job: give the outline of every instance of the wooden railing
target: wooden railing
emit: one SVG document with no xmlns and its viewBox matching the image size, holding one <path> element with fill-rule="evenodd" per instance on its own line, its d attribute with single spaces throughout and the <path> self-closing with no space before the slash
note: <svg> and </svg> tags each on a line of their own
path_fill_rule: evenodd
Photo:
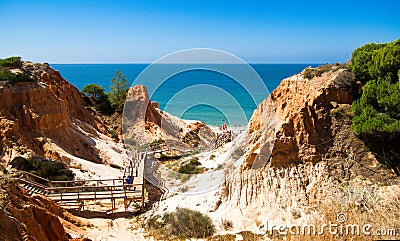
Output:
<svg viewBox="0 0 400 241">
<path fill-rule="evenodd" d="M 115 200 L 119 199 L 123 199 L 125 208 L 126 211 L 132 201 L 140 201 L 142 209 L 144 207 L 145 195 L 145 182 L 143 174 L 140 176 L 138 171 L 143 172 L 140 168 L 140 162 L 144 162 L 147 154 L 145 153 L 140 156 L 144 159 L 135 161 L 128 168 L 130 174 L 134 171 L 134 175 L 127 175 L 131 178 L 131 183 L 126 183 L 126 180 L 121 178 L 111 179 L 76 180 L 68 181 L 51 181 L 36 175 L 26 172 L 21 172 L 19 178 L 17 178 L 22 187 L 31 189 L 35 188 L 40 193 L 46 196 L 50 199 L 61 204 L 74 203 L 79 204 L 79 211 L 83 207 L 84 201 L 101 200 L 107 199 L 111 200 L 112 208 L 112 212 L 115 208 Z M 140 178 L 143 179 L 135 183 L 134 182 L 134 178 Z"/>
<path fill-rule="evenodd" d="M 218 133 L 215 140 L 214 141 L 214 149 L 216 149 L 229 142 L 232 141 L 233 138 L 232 131 L 225 131 L 221 133 Z"/>
</svg>

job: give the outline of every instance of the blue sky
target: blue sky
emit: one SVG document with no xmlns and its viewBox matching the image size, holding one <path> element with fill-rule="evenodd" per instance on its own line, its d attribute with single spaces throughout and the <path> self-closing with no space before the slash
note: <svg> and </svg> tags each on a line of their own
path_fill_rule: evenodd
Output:
<svg viewBox="0 0 400 241">
<path fill-rule="evenodd" d="M 400 38 L 400 1 L 395 0 L 365 1 L 284 1 L 207 1 L 150 0 L 136 1 L 103 1 L 99 0 L 77 1 L 20 1 L 0 0 L 0 58 L 15 55 L 21 56 L 25 59 L 37 62 L 64 63 L 110 63 L 151 62 L 169 53 L 188 48 L 214 48 L 230 52 L 249 62 L 282 63 L 309 63 L 342 62 L 348 60 L 353 49 L 369 42 L 387 42 Z"/>
</svg>

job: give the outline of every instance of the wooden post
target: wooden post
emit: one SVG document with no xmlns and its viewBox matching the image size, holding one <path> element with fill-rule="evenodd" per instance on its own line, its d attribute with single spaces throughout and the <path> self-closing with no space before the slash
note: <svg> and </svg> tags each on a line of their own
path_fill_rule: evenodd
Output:
<svg viewBox="0 0 400 241">
<path fill-rule="evenodd" d="M 111 190 L 111 200 L 112 210 L 112 214 L 113 214 L 115 202 L 114 204 L 113 191 L 114 186 L 112 186 L 110 190 Z M 114 185 L 114 181 L 113 179 L 113 183 Z"/>
<path fill-rule="evenodd" d="M 60 189 L 60 192 L 61 204 L 63 201 L 62 189 Z"/>
<path fill-rule="evenodd" d="M 125 213 L 127 210 L 127 200 L 126 187 L 124 183 L 121 185 L 123 185 L 124 195 L 124 203 Z"/>
<path fill-rule="evenodd" d="M 142 188 L 141 205 L 141 209 L 145 208 L 144 207 L 144 201 L 145 195 L 144 197 L 145 191 L 145 184 L 144 171 L 143 174 L 143 181 Z"/>
</svg>

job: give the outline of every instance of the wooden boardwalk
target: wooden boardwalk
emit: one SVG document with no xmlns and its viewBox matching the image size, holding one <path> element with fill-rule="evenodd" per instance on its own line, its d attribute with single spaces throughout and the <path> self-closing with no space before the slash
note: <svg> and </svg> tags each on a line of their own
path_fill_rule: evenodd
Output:
<svg viewBox="0 0 400 241">
<path fill-rule="evenodd" d="M 145 191 L 144 168 L 145 161 L 148 153 L 142 152 L 123 169 L 124 177 L 130 177 L 130 183 L 125 179 L 111 179 L 89 180 L 59 181 L 51 181 L 32 174 L 27 172 L 22 172 L 18 179 L 18 183 L 31 194 L 40 194 L 45 196 L 64 207 L 71 208 L 78 208 L 78 210 L 84 210 L 85 202 L 94 201 L 100 201 L 109 200 L 111 203 L 111 211 L 113 212 L 116 208 L 116 200 L 123 200 L 125 212 L 132 203 L 140 204 L 140 208 L 144 208 L 145 202 Z"/>
</svg>

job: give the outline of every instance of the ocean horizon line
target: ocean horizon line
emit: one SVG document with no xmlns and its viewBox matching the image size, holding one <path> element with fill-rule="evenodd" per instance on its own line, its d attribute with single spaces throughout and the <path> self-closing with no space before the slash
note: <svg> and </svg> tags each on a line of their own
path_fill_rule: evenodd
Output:
<svg viewBox="0 0 400 241">
<path fill-rule="evenodd" d="M 125 65 L 141 65 L 160 64 L 165 65 L 172 64 L 193 65 L 191 64 L 206 65 L 212 64 L 219 65 L 238 65 L 242 64 L 257 65 L 297 65 L 302 64 L 300 65 L 306 64 L 319 65 L 328 64 L 332 64 L 333 62 L 332 63 L 326 62 L 319 62 L 321 63 L 315 62 L 266 62 L 256 62 L 234 63 L 211 63 L 213 62 L 207 63 L 178 63 L 180 62 L 172 63 L 168 63 L 136 62 L 100 62 L 97 63 L 93 62 L 83 63 L 79 62 L 75 63 L 72 62 L 68 63 L 57 63 L 45 62 L 51 65 L 120 65 L 118 64 Z"/>
</svg>

